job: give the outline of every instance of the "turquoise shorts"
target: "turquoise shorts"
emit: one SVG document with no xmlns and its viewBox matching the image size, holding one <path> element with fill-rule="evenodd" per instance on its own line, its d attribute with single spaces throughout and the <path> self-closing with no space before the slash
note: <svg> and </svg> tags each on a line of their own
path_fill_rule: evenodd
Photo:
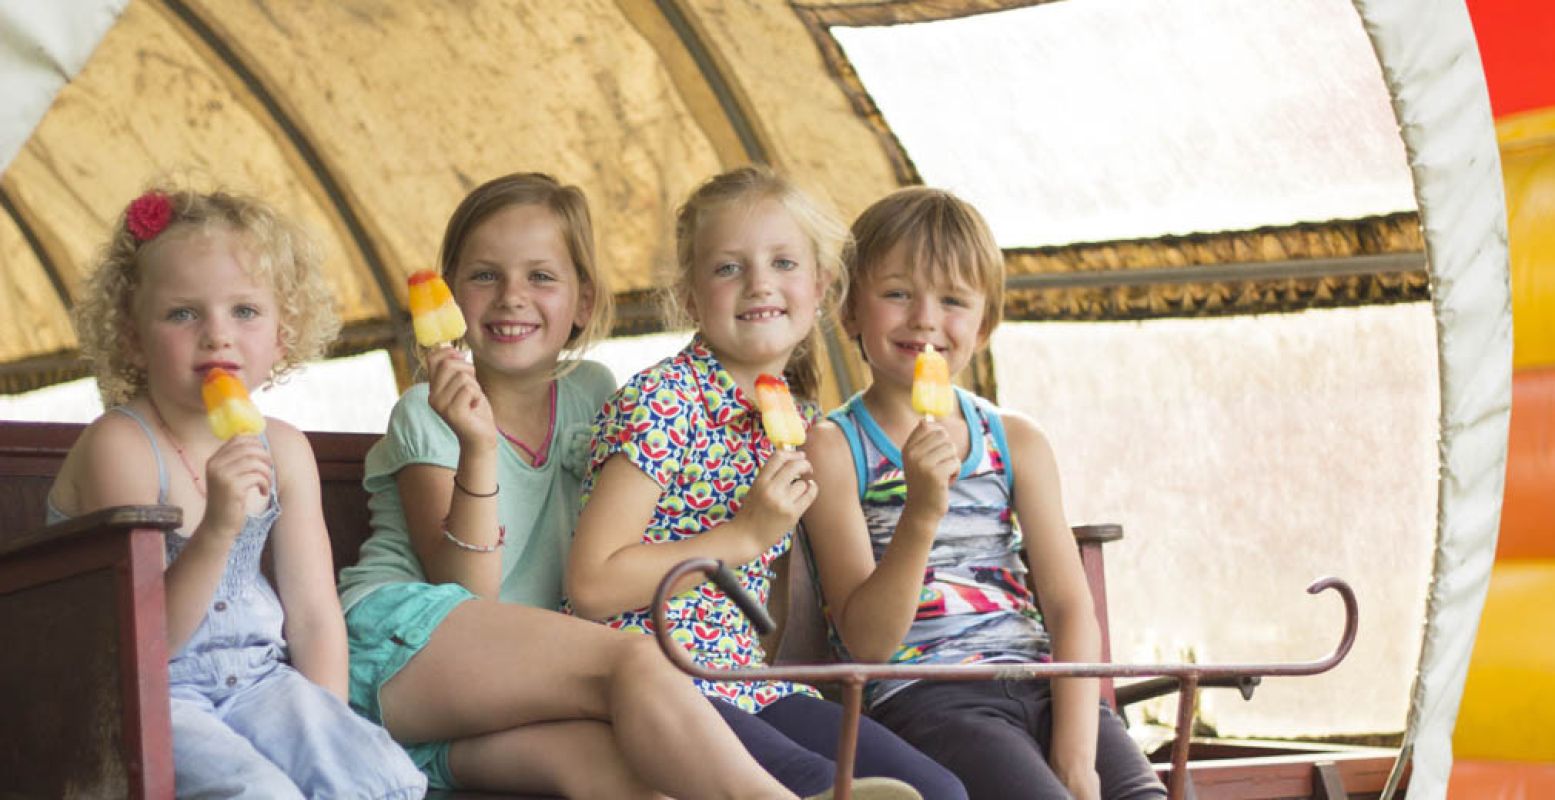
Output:
<svg viewBox="0 0 1555 800">
<path fill-rule="evenodd" d="M 349 698 L 351 706 L 360 714 L 381 725 L 382 718 L 379 693 L 383 685 L 401 670 L 425 645 L 433 632 L 456 606 L 476 596 L 458 584 L 392 583 L 377 588 L 357 602 L 346 615 L 350 659 L 349 668 Z M 402 745 L 417 767 L 428 777 L 431 789 L 456 789 L 448 763 L 449 742 L 445 740 Z"/>
</svg>

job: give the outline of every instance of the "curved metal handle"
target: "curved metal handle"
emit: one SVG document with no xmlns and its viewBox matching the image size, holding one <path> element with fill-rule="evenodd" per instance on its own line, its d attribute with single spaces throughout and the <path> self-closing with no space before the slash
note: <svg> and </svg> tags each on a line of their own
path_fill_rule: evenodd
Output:
<svg viewBox="0 0 1555 800">
<path fill-rule="evenodd" d="M 1024 664 L 923 665 L 911 664 L 819 664 L 776 667 L 761 666 L 729 670 L 711 669 L 695 664 L 686 649 L 672 641 L 667 623 L 667 600 L 674 585 L 690 572 L 700 571 L 712 578 L 750 618 L 762 633 L 770 632 L 772 624 L 764 609 L 739 587 L 737 576 L 716 559 L 696 558 L 680 562 L 665 575 L 655 593 L 652 610 L 657 642 L 667 658 L 681 670 L 697 678 L 722 681 L 779 680 L 813 683 L 828 682 L 843 683 L 846 702 L 844 726 L 839 742 L 837 798 L 850 796 L 852 760 L 861 691 L 865 681 L 879 679 L 983 680 L 1013 680 L 1066 677 L 1129 677 L 1174 676 L 1179 679 L 1178 715 L 1168 791 L 1169 798 L 1184 798 L 1188 747 L 1195 697 L 1202 680 L 1231 677 L 1292 676 L 1312 675 L 1330 670 L 1346 657 L 1354 644 L 1358 626 L 1358 609 L 1354 591 L 1338 577 L 1323 577 L 1306 587 L 1314 595 L 1330 589 L 1338 592 L 1345 607 L 1345 626 L 1338 645 L 1328 656 L 1312 661 L 1282 664 L 1130 664 L 1059 662 Z"/>
<path fill-rule="evenodd" d="M 761 607 L 740 588 L 734 574 L 713 558 L 692 558 L 677 564 L 663 577 L 655 593 L 652 611 L 657 637 L 661 647 L 671 661 L 688 674 L 708 680 L 782 680 L 806 682 L 840 682 L 891 679 L 976 680 L 1069 677 L 1145 677 L 1163 675 L 1200 679 L 1233 676 L 1295 676 L 1316 674 L 1330 670 L 1347 656 L 1355 641 L 1358 625 L 1358 606 L 1351 586 L 1337 577 L 1323 577 L 1307 587 L 1309 595 L 1331 590 L 1339 594 L 1345 609 L 1344 628 L 1337 647 L 1326 656 L 1312 661 L 1289 663 L 1253 663 L 1210 665 L 1193 663 L 1139 664 L 1064 662 L 1017 664 L 929 665 L 847 663 L 749 667 L 731 670 L 711 669 L 695 664 L 686 651 L 669 637 L 666 602 L 673 586 L 689 573 L 702 572 L 717 583 L 749 615 L 764 634 L 772 622 Z M 721 568 L 728 575 L 720 580 L 718 573 Z"/>
</svg>

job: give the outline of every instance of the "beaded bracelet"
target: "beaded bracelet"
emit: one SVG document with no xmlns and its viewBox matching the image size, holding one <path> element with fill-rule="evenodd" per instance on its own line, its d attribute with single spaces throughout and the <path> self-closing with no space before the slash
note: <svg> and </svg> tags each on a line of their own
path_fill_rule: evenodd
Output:
<svg viewBox="0 0 1555 800">
<path fill-rule="evenodd" d="M 476 498 L 488 498 L 496 496 L 500 490 L 500 484 L 489 493 L 476 493 L 461 484 L 456 471 L 453 477 L 453 484 L 455 488 L 467 495 Z"/>
<path fill-rule="evenodd" d="M 450 530 L 445 519 L 442 528 L 443 537 L 459 548 L 470 552 L 489 553 L 497 551 L 505 545 L 505 526 L 500 526 L 497 541 L 491 545 L 475 545 L 464 541 L 455 536 Z"/>
</svg>

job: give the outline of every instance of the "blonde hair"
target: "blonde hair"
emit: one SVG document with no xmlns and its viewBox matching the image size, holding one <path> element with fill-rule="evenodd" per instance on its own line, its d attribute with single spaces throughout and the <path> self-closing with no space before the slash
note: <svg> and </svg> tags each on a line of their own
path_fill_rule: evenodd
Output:
<svg viewBox="0 0 1555 800">
<path fill-rule="evenodd" d="M 440 271 L 445 280 L 452 282 L 462 249 L 474 229 L 491 216 L 511 206 L 533 205 L 549 209 L 560 222 L 570 257 L 581 281 L 592 292 L 592 307 L 589 318 L 583 326 L 574 326 L 566 342 L 566 348 L 580 353 L 608 335 L 613 317 L 613 298 L 598 264 L 590 211 L 587 200 L 581 189 L 572 185 L 564 185 L 551 176 L 540 173 L 514 173 L 490 180 L 471 191 L 461 202 L 448 221 L 439 254 Z M 557 371 L 558 378 L 576 366 L 577 359 L 562 362 Z"/>
<path fill-rule="evenodd" d="M 774 200 L 784 207 L 813 246 L 816 264 L 824 289 L 818 318 L 824 325 L 835 310 L 846 280 L 842 254 L 848 239 L 847 227 L 792 182 L 764 165 L 747 165 L 716 175 L 700 185 L 677 210 L 676 221 L 677 270 L 675 279 L 662 293 L 667 319 L 672 327 L 688 324 L 690 316 L 686 307 L 693 280 L 696 235 L 710 214 L 737 205 L 749 207 L 763 200 Z M 821 346 L 820 335 L 816 329 L 790 355 L 784 376 L 794 394 L 804 399 L 817 400 L 821 378 L 819 354 Z"/>
<path fill-rule="evenodd" d="M 220 191 L 204 192 L 153 187 L 139 197 L 159 195 L 167 199 L 172 215 L 165 226 L 143 241 L 130 232 L 129 209 L 120 215 L 83 294 L 71 312 L 83 356 L 92 362 L 103 403 L 109 407 L 127 402 L 146 388 L 146 370 L 137 363 L 139 343 L 132 334 L 134 301 L 142 280 L 142 256 L 168 237 L 171 230 L 186 227 L 202 233 L 225 229 L 232 231 L 255 257 L 248 270 L 256 281 L 269 281 L 277 298 L 281 357 L 268 376 L 273 383 L 302 363 L 321 357 L 340 330 L 332 293 L 322 273 L 320 248 L 310 235 L 267 204 L 255 198 Z"/>
<path fill-rule="evenodd" d="M 891 251 L 899 245 L 906 249 L 906 262 L 917 268 L 929 270 L 932 280 L 972 287 L 985 295 L 984 317 L 978 334 L 986 338 L 1002 320 L 1005 268 L 1004 257 L 982 215 L 970 204 L 947 191 L 926 187 L 905 187 L 875 202 L 860 215 L 851 228 L 853 243 L 845 257 L 851 285 L 855 287 L 870 277 Z M 844 315 L 852 315 L 857 299 L 851 292 L 843 301 Z"/>
</svg>

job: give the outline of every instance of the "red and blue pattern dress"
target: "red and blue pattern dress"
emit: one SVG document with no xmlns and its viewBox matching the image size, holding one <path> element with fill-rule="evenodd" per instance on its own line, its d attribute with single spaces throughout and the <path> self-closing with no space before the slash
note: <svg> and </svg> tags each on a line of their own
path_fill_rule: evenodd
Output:
<svg viewBox="0 0 1555 800">
<path fill-rule="evenodd" d="M 611 456 L 622 455 L 663 488 L 653 516 L 642 538 L 645 543 L 673 542 L 697 536 L 734 517 L 759 470 L 774 449 L 760 426 L 759 412 L 699 337 L 681 352 L 634 376 L 605 405 L 597 418 L 583 494 L 587 504 L 597 473 Z M 727 596 L 708 581 L 671 599 L 668 612 L 673 638 L 688 649 L 699 666 L 722 669 L 763 665 L 766 655 L 750 623 Z M 788 682 L 716 682 L 697 680 L 702 693 L 726 700 L 753 714 L 785 696 L 799 693 L 820 696 L 812 687 Z M 792 546 L 792 531 L 756 559 L 735 569 L 745 590 L 766 606 L 774 578 L 772 563 Z M 651 610 L 642 607 L 603 621 L 618 630 L 653 633 Z M 813 405 L 800 408 L 808 423 L 816 414 Z"/>
</svg>

